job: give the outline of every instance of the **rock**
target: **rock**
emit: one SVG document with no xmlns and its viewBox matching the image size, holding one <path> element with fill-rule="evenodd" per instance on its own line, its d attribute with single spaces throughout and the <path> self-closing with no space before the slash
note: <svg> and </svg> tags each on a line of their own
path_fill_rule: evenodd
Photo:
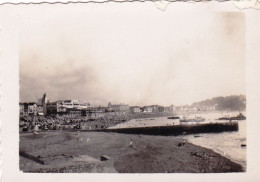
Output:
<svg viewBox="0 0 260 182">
<path fill-rule="evenodd" d="M 36 157 L 29 154 L 24 151 L 19 151 L 19 155 L 23 157 L 31 160 L 43 165 L 45 164 L 45 162 L 39 159 L 38 156 Z"/>
<path fill-rule="evenodd" d="M 194 135 L 194 138 L 200 137 L 204 137 L 201 135 Z"/>
<path fill-rule="evenodd" d="M 180 143 L 178 143 L 179 148 L 181 146 L 183 146 L 185 145 L 185 141 L 184 141 Z"/>
<path fill-rule="evenodd" d="M 111 158 L 110 157 L 106 155 L 102 155 L 100 158 L 101 162 L 102 161 L 110 160 Z"/>
<path fill-rule="evenodd" d="M 197 152 L 191 152 L 191 155 L 193 155 L 197 156 Z"/>
</svg>

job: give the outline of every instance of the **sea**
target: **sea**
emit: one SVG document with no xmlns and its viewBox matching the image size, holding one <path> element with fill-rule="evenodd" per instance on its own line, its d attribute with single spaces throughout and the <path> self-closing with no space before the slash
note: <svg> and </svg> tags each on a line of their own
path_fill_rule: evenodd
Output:
<svg viewBox="0 0 260 182">
<path fill-rule="evenodd" d="M 242 165 L 245 170 L 246 168 L 246 120 L 241 120 L 243 121 L 238 121 L 239 127 L 238 131 L 231 132 L 213 133 L 197 134 L 193 134 L 178 136 L 189 141 L 189 142 L 212 150 L 233 161 Z M 126 128 L 155 126 L 176 125 L 180 125 L 179 119 L 173 120 L 166 117 L 159 117 L 157 118 L 146 118 L 134 119 L 124 123 L 119 124 L 109 128 Z M 205 121 L 199 123 L 209 123 L 230 122 L 223 120 L 217 120 L 218 118 L 226 116 L 235 116 L 239 114 L 238 112 L 213 112 L 211 113 L 206 113 L 183 115 L 179 115 L 181 119 L 183 116 L 191 118 L 197 117 L 201 117 L 205 118 Z M 241 113 L 246 116 L 245 112 Z M 174 137 L 173 135 L 168 137 Z M 193 124 L 191 123 L 185 123 L 188 124 Z M 243 144 L 245 146 L 240 146 Z"/>
</svg>

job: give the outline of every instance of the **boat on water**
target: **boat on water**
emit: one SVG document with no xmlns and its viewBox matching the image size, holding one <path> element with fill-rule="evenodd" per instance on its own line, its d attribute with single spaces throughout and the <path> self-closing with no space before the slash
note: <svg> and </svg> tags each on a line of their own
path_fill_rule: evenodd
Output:
<svg viewBox="0 0 260 182">
<path fill-rule="evenodd" d="M 169 116 L 171 117 L 167 117 L 167 119 L 180 119 L 180 117 L 178 116 Z"/>
<path fill-rule="evenodd" d="M 221 117 L 217 120 L 244 120 L 247 118 L 241 113 L 240 112 L 237 116 L 231 117 Z"/>
<path fill-rule="evenodd" d="M 196 117 L 195 115 L 195 118 L 191 118 L 183 117 L 184 118 L 180 119 L 180 122 L 201 122 L 205 121 L 205 118 L 200 117 Z"/>
</svg>

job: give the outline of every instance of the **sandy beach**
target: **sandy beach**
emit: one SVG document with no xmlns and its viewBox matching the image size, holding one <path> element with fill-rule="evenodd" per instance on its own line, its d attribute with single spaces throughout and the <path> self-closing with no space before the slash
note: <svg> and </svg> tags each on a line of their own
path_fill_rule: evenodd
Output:
<svg viewBox="0 0 260 182">
<path fill-rule="evenodd" d="M 20 133 L 20 150 L 38 158 L 39 160 L 44 161 L 44 165 L 20 156 L 20 170 L 24 172 L 67 172 L 110 173 L 208 173 L 239 172 L 243 172 L 243 167 L 209 149 L 194 145 L 185 141 L 180 137 L 137 135 L 96 132 L 79 132 L 56 131 L 52 132 L 39 132 L 38 136 L 31 133 Z M 105 155 L 108 160 L 100 160 Z"/>
</svg>

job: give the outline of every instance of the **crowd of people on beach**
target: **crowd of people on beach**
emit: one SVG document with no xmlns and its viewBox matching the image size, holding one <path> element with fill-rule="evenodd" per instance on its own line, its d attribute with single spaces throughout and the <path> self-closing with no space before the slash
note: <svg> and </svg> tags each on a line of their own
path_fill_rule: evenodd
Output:
<svg viewBox="0 0 260 182">
<path fill-rule="evenodd" d="M 133 114 L 126 112 L 107 112 L 105 113 L 89 113 L 85 116 L 80 115 L 64 114 L 62 115 L 56 114 L 44 116 L 45 115 L 38 115 L 20 116 L 19 127 L 20 125 L 20 132 L 25 132 L 39 130 L 68 130 L 66 129 L 73 130 L 80 130 L 78 129 L 86 130 L 90 130 L 105 129 L 112 126 L 128 121 L 132 119 L 157 117 L 170 116 L 169 113 L 137 113 Z"/>
<path fill-rule="evenodd" d="M 20 128 L 20 132 L 32 131 L 39 130 L 57 130 L 76 129 L 74 130 L 81 129 L 86 129 L 90 130 L 95 129 L 104 129 L 117 124 L 127 121 L 127 114 L 123 113 L 113 113 L 99 114 L 93 113 L 95 114 L 90 114 L 86 116 L 72 115 L 63 115 L 35 116 L 20 116 L 19 126 Z"/>
</svg>

